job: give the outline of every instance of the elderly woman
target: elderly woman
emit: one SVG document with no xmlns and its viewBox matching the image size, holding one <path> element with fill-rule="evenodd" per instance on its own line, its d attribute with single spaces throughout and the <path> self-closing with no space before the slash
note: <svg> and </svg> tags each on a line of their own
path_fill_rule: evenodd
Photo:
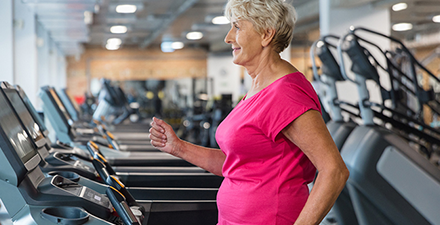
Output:
<svg viewBox="0 0 440 225">
<path fill-rule="evenodd" d="M 226 43 L 231 44 L 233 51 L 233 62 L 245 67 L 252 80 L 252 85 L 248 93 L 220 125 L 217 130 L 216 137 L 221 150 L 197 146 L 179 139 L 168 124 L 154 117 L 150 135 L 152 145 L 161 150 L 186 160 L 213 173 L 225 178 L 218 192 L 217 201 L 220 225 L 242 225 L 246 224 L 277 225 L 304 225 L 319 224 L 332 206 L 344 185 L 349 173 L 331 137 L 321 116 L 318 98 L 312 87 L 303 74 L 288 62 L 280 58 L 280 53 L 291 43 L 295 17 L 294 8 L 282 0 L 229 0 L 225 13 L 231 22 L 231 28 L 225 39 Z M 307 184 L 313 181 L 317 169 L 319 172 L 310 195 Z"/>
</svg>

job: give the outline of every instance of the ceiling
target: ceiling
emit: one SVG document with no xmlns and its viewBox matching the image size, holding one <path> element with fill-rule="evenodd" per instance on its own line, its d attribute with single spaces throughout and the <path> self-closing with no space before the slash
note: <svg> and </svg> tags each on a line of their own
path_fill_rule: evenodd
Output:
<svg viewBox="0 0 440 225">
<path fill-rule="evenodd" d="M 34 8 L 38 20 L 50 34 L 53 39 L 67 55 L 76 55 L 81 54 L 85 46 L 105 46 L 108 38 L 121 38 L 123 47 L 132 47 L 147 48 L 153 46 L 159 46 L 162 41 L 182 41 L 186 47 L 203 47 L 212 51 L 218 51 L 229 50 L 229 46 L 223 43 L 223 39 L 228 30 L 230 25 L 213 25 L 210 20 L 215 16 L 221 15 L 227 0 L 21 0 L 23 2 Z M 408 9 L 398 12 L 391 12 L 391 23 L 410 22 L 415 26 L 412 30 L 403 32 L 393 32 L 393 36 L 404 39 L 416 39 L 425 34 L 440 32 L 440 24 L 433 23 L 431 19 L 435 14 L 440 12 L 440 0 L 405 0 L 408 4 Z M 309 31 L 317 30 L 319 26 L 319 0 L 290 0 L 298 12 L 298 21 L 295 31 L 296 35 L 294 41 L 300 43 L 307 41 Z M 396 0 L 332 0 L 332 6 L 337 7 L 349 7 L 361 4 L 371 4 L 375 7 L 388 7 L 400 1 Z M 116 13 L 115 9 L 118 4 L 132 4 L 137 6 L 137 12 L 128 14 L 122 14 Z M 204 36 L 201 40 L 191 41 L 186 39 L 184 35 L 193 30 L 202 32 Z M 124 25 L 129 30 L 124 34 L 111 34 L 110 27 L 114 25 Z"/>
</svg>

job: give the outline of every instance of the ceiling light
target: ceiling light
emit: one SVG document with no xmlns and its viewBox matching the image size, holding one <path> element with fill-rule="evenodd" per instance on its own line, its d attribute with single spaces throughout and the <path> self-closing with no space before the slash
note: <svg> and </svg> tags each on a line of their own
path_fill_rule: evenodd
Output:
<svg viewBox="0 0 440 225">
<path fill-rule="evenodd" d="M 436 15 L 438 16 L 435 16 L 432 18 L 433 22 L 438 23 L 440 23 L 440 15 Z"/>
<path fill-rule="evenodd" d="M 198 40 L 202 38 L 203 37 L 203 33 L 199 32 L 189 32 L 186 36 L 187 39 L 192 40 Z"/>
<path fill-rule="evenodd" d="M 110 28 L 110 32 L 113 33 L 119 34 L 124 33 L 128 32 L 127 31 L 127 27 L 125 26 L 117 25 L 119 26 L 113 26 Z"/>
<path fill-rule="evenodd" d="M 414 27 L 413 26 L 411 23 L 397 23 L 399 24 L 394 24 L 392 27 L 393 30 L 396 31 L 405 31 L 410 30 Z"/>
<path fill-rule="evenodd" d="M 109 43 L 106 45 L 106 49 L 109 50 L 118 50 L 120 47 L 120 45 L 116 45 L 110 44 Z"/>
<path fill-rule="evenodd" d="M 116 8 L 116 12 L 119 13 L 132 13 L 136 12 L 137 8 L 135 5 L 118 5 Z"/>
<path fill-rule="evenodd" d="M 214 24 L 221 25 L 225 24 L 229 24 L 231 22 L 224 16 L 216 16 L 218 17 L 214 17 L 212 20 L 213 25 Z"/>
<path fill-rule="evenodd" d="M 393 4 L 392 9 L 394 11 L 400 11 L 406 9 L 408 5 L 405 3 L 398 3 L 394 5 Z"/>
<path fill-rule="evenodd" d="M 84 23 L 88 25 L 92 24 L 93 22 L 93 13 L 89 11 L 85 11 L 84 14 Z"/>
<path fill-rule="evenodd" d="M 178 50 L 176 49 L 182 49 L 184 47 L 184 43 L 182 42 L 174 42 L 171 44 L 171 48 Z"/>
<path fill-rule="evenodd" d="M 111 38 L 107 40 L 107 44 L 116 45 L 121 45 L 122 42 L 120 38 Z"/>
<path fill-rule="evenodd" d="M 173 42 L 162 42 L 161 44 L 161 48 L 162 52 L 174 52 L 174 49 L 172 47 Z"/>
</svg>

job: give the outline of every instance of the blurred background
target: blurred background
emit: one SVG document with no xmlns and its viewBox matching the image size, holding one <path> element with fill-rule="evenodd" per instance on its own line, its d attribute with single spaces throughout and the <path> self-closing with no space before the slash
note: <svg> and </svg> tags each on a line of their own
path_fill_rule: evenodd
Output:
<svg viewBox="0 0 440 225">
<path fill-rule="evenodd" d="M 22 86 L 37 109 L 41 109 L 41 103 L 37 95 L 39 87 L 46 85 L 64 89 L 75 102 L 91 112 L 95 109 L 98 95 L 102 89 L 100 80 L 104 78 L 122 88 L 131 106 L 135 107 L 140 118 L 159 116 L 178 126 L 186 117 L 213 111 L 214 105 L 225 104 L 223 111 L 228 112 L 250 88 L 250 79 L 244 68 L 233 64 L 231 47 L 223 41 L 230 27 L 229 21 L 222 16 L 227 0 L 1 0 L 0 5 L 0 23 L 2 27 L 0 38 L 0 79 Z M 362 26 L 400 39 L 421 59 L 429 57 L 427 65 L 434 73 L 439 74 L 439 61 L 437 48 L 440 44 L 440 1 L 436 0 L 286 0 L 297 9 L 298 18 L 291 46 L 281 54 L 307 76 L 309 80 L 313 80 L 309 51 L 311 44 L 322 35 L 330 34 L 341 35 L 349 30 L 349 26 Z M 341 92 L 356 93 L 353 84 L 341 84 Z M 347 101 L 356 102 L 352 94 L 340 94 Z M 380 40 L 381 47 L 391 47 L 389 42 Z"/>
</svg>

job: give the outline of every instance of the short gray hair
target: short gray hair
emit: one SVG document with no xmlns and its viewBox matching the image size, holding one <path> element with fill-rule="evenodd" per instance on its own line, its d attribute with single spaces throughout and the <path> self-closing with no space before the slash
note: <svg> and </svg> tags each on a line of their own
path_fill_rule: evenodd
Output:
<svg viewBox="0 0 440 225">
<path fill-rule="evenodd" d="M 275 50 L 278 54 L 288 47 L 293 37 L 293 31 L 297 15 L 295 10 L 292 5 L 281 0 L 229 0 L 225 9 L 225 15 L 229 20 L 233 17 L 239 20 L 247 20 L 253 24 L 257 32 L 261 34 L 268 29 L 275 29 L 275 35 L 272 41 Z"/>
</svg>

